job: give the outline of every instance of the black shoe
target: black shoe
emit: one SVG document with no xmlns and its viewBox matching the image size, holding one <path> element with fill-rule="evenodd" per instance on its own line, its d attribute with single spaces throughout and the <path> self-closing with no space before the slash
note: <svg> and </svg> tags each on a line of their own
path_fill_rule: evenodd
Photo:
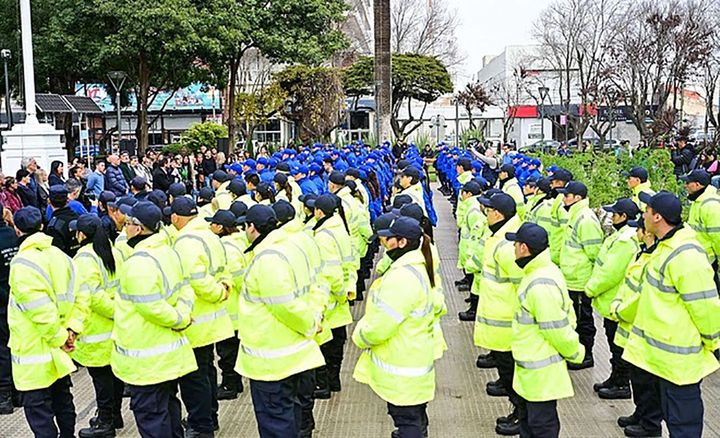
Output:
<svg viewBox="0 0 720 438">
<path fill-rule="evenodd" d="M 614 386 L 605 388 L 601 388 L 598 392 L 599 397 L 602 399 L 614 400 L 627 399 L 631 399 L 631 391 L 630 386 L 627 385 L 623 386 Z"/>
<path fill-rule="evenodd" d="M 9 415 L 13 413 L 14 409 L 12 398 L 12 394 L 11 391 L 4 391 L 0 393 L 0 415 Z"/>
<path fill-rule="evenodd" d="M 495 359 L 491 354 L 487 354 L 483 355 L 482 354 L 478 356 L 476 362 L 476 366 L 481 369 L 492 369 L 497 367 Z"/>
<path fill-rule="evenodd" d="M 593 357 L 586 357 L 583 361 L 582 363 L 578 364 L 568 362 L 567 365 L 568 369 L 571 370 L 575 371 L 594 367 L 594 362 Z"/>
<path fill-rule="evenodd" d="M 456 286 L 459 292 L 469 292 L 471 288 L 471 285 L 467 283 Z"/>
<path fill-rule="evenodd" d="M 458 316 L 460 321 L 475 321 L 476 317 L 476 312 L 471 310 L 470 310 L 463 312 L 459 312 Z"/>
<path fill-rule="evenodd" d="M 507 416 L 498 417 L 496 420 L 496 424 L 508 423 L 512 423 L 516 421 L 518 421 L 517 410 L 514 409 L 511 413 Z"/>
<path fill-rule="evenodd" d="M 224 384 L 218 386 L 217 393 L 217 400 L 233 400 L 238 398 L 238 391 L 233 387 Z"/>
<path fill-rule="evenodd" d="M 467 303 L 471 303 L 472 301 L 472 297 L 469 296 L 463 300 L 465 301 L 463 302 Z"/>
<path fill-rule="evenodd" d="M 455 287 L 456 286 L 460 286 L 465 284 L 469 284 L 469 280 L 467 277 L 463 277 L 463 278 L 454 282 Z"/>
<path fill-rule="evenodd" d="M 645 428 L 638 424 L 630 425 L 624 428 L 624 432 L 626 436 L 631 437 L 661 437 L 661 429 L 653 431 L 645 429 Z"/>
<path fill-rule="evenodd" d="M 609 388 L 613 386 L 613 377 L 612 374 L 609 378 L 604 381 L 600 383 L 596 383 L 593 385 L 593 389 L 595 392 L 599 392 L 601 388 Z"/>
<path fill-rule="evenodd" d="M 391 434 L 391 438 L 400 438 L 400 434 L 398 429 L 394 429 Z M 422 437 L 424 438 L 428 438 L 428 430 L 427 426 L 424 426 L 422 430 Z"/>
<path fill-rule="evenodd" d="M 491 396 L 496 397 L 504 397 L 508 395 L 506 388 L 498 381 L 491 381 L 486 384 L 486 393 Z"/>
<path fill-rule="evenodd" d="M 124 421 L 121 415 L 113 419 L 113 425 L 114 429 L 123 429 L 124 427 Z M 89 423 L 90 426 L 93 427 L 98 423 L 98 418 L 96 414 L 94 417 L 90 418 Z"/>
<path fill-rule="evenodd" d="M 633 413 L 632 415 L 626 416 L 622 416 L 618 417 L 617 421 L 618 427 L 619 425 L 622 429 L 631 425 L 636 425 L 640 423 Z"/>
<path fill-rule="evenodd" d="M 198 432 L 191 428 L 187 428 L 184 434 L 184 438 L 214 438 L 214 433 L 212 432 L 206 433 Z"/>
<path fill-rule="evenodd" d="M 497 434 L 505 436 L 512 436 L 520 434 L 520 424 L 519 419 L 515 418 L 514 421 L 501 423 L 496 424 L 495 431 Z"/>
<path fill-rule="evenodd" d="M 328 386 L 323 388 L 316 388 L 313 393 L 313 398 L 315 399 L 326 400 L 331 398 L 331 392 Z"/>
<path fill-rule="evenodd" d="M 97 421 L 94 424 L 87 428 L 82 429 L 78 432 L 79 438 L 111 438 L 116 436 L 115 428 L 107 422 Z"/>
</svg>

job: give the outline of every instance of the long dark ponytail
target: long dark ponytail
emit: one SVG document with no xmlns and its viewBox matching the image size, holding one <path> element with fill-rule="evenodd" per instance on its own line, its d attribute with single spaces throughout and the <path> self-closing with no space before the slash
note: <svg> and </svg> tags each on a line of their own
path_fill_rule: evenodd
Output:
<svg viewBox="0 0 720 438">
<path fill-rule="evenodd" d="M 115 274 L 116 270 L 116 262 L 112 250 L 112 246 L 109 238 L 104 228 L 102 226 L 95 228 L 95 233 L 91 236 L 87 236 L 88 239 L 92 239 L 92 246 L 94 251 L 102 261 L 105 268 L 110 274 Z"/>
<path fill-rule="evenodd" d="M 345 212 L 342 201 L 342 199 L 336 195 L 334 195 L 336 198 L 337 207 L 338 213 L 342 220 L 344 226 L 348 234 L 349 235 L 350 235 L 350 231 Z"/>
<path fill-rule="evenodd" d="M 421 246 L 421 252 L 425 260 L 426 271 L 430 280 L 431 287 L 434 288 L 435 287 L 435 283 L 434 264 L 431 247 L 431 237 L 424 233 Z"/>
</svg>

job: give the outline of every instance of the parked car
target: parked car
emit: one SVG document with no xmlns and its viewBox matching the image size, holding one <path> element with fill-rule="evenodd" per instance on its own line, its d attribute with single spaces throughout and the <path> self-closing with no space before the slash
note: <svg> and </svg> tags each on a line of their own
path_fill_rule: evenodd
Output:
<svg viewBox="0 0 720 438">
<path fill-rule="evenodd" d="M 521 153 L 547 153 L 555 151 L 559 149 L 561 143 L 555 140 L 548 139 L 546 140 L 540 140 L 528 145 L 520 147 L 518 150 Z"/>
</svg>

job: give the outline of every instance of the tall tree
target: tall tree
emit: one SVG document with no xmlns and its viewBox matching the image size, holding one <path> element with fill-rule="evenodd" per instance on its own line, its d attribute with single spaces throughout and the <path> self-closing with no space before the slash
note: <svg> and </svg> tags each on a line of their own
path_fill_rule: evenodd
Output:
<svg viewBox="0 0 720 438">
<path fill-rule="evenodd" d="M 391 33 L 390 0 L 373 0 L 374 8 L 374 22 L 375 44 L 374 68 L 370 71 L 374 71 L 375 93 L 376 115 L 379 119 L 379 129 L 377 141 L 381 142 L 390 138 L 391 120 L 391 113 L 395 97 L 392 93 L 392 77 L 391 44 Z"/>
<path fill-rule="evenodd" d="M 475 129 L 476 127 L 473 120 L 473 110 L 477 109 L 481 112 L 484 112 L 485 108 L 493 104 L 490 94 L 483 84 L 477 82 L 473 83 L 468 83 L 464 89 L 457 93 L 455 97 L 464 108 L 468 114 L 470 127 L 471 129 Z"/>
</svg>

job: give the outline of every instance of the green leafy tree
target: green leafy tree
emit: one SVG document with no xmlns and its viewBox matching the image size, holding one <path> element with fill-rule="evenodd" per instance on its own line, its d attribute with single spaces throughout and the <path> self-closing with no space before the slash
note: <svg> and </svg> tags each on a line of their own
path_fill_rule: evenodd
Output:
<svg viewBox="0 0 720 438">
<path fill-rule="evenodd" d="M 253 134 L 257 126 L 266 124 L 274 116 L 283 110 L 287 97 L 287 92 L 274 80 L 271 84 L 253 93 L 241 93 L 236 96 L 235 115 L 236 120 L 240 122 L 239 127 L 240 131 L 246 142 L 245 148 L 249 150 L 252 145 L 253 139 Z"/>
<path fill-rule="evenodd" d="M 390 122 L 395 136 L 400 140 L 404 140 L 407 136 L 423 125 L 424 114 L 428 104 L 434 102 L 443 94 L 452 92 L 453 86 L 449 73 L 439 60 L 433 57 L 414 54 L 394 54 L 392 58 L 392 113 Z M 373 94 L 373 58 L 363 57 L 344 72 L 344 84 L 347 94 L 353 96 Z M 412 111 L 412 99 L 424 103 L 421 113 L 417 118 Z M 399 120 L 400 111 L 406 103 L 408 115 L 406 120 Z"/>
<path fill-rule="evenodd" d="M 344 95 L 340 70 L 329 67 L 312 67 L 304 65 L 295 65 L 287 68 L 276 74 L 274 78 L 287 95 L 288 108 L 285 113 L 286 117 L 295 122 L 299 130 L 299 137 L 305 144 L 312 139 L 327 140 L 331 132 L 339 125 L 344 107 Z"/>
<path fill-rule="evenodd" d="M 228 138 L 228 131 L 226 126 L 213 122 L 206 122 L 202 123 L 195 123 L 181 135 L 180 145 L 194 152 L 198 151 L 203 145 L 209 148 L 217 147 L 218 140 Z"/>
</svg>

